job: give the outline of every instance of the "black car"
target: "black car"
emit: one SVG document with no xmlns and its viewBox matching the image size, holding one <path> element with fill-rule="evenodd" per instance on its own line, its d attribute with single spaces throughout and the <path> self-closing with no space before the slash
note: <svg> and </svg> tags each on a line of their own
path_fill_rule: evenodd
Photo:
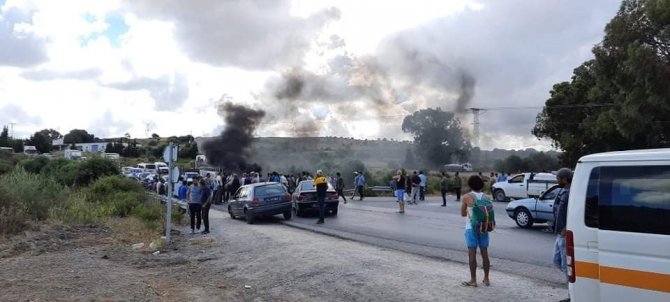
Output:
<svg viewBox="0 0 670 302">
<path fill-rule="evenodd" d="M 240 217 L 244 217 L 247 223 L 251 224 L 256 217 L 263 216 L 270 216 L 278 214 L 283 214 L 285 220 L 290 220 L 292 216 L 291 205 L 291 196 L 282 184 L 271 182 L 265 182 L 246 185 L 240 187 L 233 196 L 228 206 L 228 211 L 232 219 Z"/>
<path fill-rule="evenodd" d="M 302 216 L 307 211 L 319 211 L 316 194 L 316 188 L 314 185 L 312 180 L 307 180 L 299 183 L 293 195 L 293 209 L 297 216 Z M 329 212 L 333 215 L 338 215 L 339 197 L 332 185 L 329 182 L 326 195 L 325 204 L 326 212 Z"/>
</svg>

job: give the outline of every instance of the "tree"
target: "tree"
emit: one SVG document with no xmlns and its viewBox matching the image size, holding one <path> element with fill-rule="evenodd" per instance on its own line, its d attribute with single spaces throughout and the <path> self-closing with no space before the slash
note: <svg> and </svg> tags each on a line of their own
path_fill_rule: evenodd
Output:
<svg viewBox="0 0 670 302">
<path fill-rule="evenodd" d="M 592 49 L 596 59 L 587 62 L 576 68 L 571 81 L 560 83 L 554 86 L 542 112 L 538 115 L 536 124 L 532 132 L 537 138 L 550 138 L 554 146 L 564 151 L 560 158 L 564 165 L 573 166 L 581 156 L 591 153 L 616 150 L 666 147 L 670 146 L 670 124 L 667 120 L 670 110 L 670 60 L 670 2 L 657 0 L 624 0 L 617 14 L 606 27 L 604 40 Z"/>
<path fill-rule="evenodd" d="M 49 137 L 52 141 L 55 140 L 63 138 L 62 134 L 56 130 L 52 129 L 44 129 L 39 132 Z"/>
<path fill-rule="evenodd" d="M 430 109 L 419 110 L 408 116 L 403 120 L 402 129 L 404 132 L 413 134 L 414 139 L 414 143 L 417 149 L 417 153 L 422 156 L 425 162 L 438 166 L 448 163 L 453 159 L 457 159 L 460 161 L 467 159 L 468 155 L 472 148 L 469 142 L 465 140 L 464 133 L 459 121 L 453 112 L 447 112 L 443 111 L 439 108 L 434 109 Z"/>
<path fill-rule="evenodd" d="M 51 139 L 48 135 L 43 132 L 45 130 L 34 133 L 31 137 L 30 137 L 26 143 L 28 145 L 36 146 L 34 147 L 41 153 L 47 153 L 51 151 L 52 144 L 52 140 Z"/>
<path fill-rule="evenodd" d="M 90 143 L 94 142 L 96 138 L 93 134 L 89 134 L 86 130 L 80 129 L 74 129 L 64 136 L 64 143 L 67 144 L 86 143 Z"/>
<path fill-rule="evenodd" d="M 151 135 L 151 136 L 153 140 L 157 140 L 156 141 L 160 140 L 160 136 L 158 134 L 154 133 Z"/>
<path fill-rule="evenodd" d="M 8 133 L 8 128 L 7 126 L 3 126 L 2 132 L 0 132 L 0 147 L 9 147 L 10 145 Z"/>
</svg>

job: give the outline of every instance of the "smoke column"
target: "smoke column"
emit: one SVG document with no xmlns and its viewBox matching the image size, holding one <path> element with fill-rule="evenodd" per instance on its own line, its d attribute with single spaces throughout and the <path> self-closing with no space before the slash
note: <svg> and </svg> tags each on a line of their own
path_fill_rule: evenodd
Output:
<svg viewBox="0 0 670 302">
<path fill-rule="evenodd" d="M 249 155 L 249 148 L 253 141 L 253 133 L 265 115 L 265 111 L 251 109 L 243 106 L 226 102 L 219 105 L 218 112 L 224 119 L 226 126 L 219 136 L 215 137 L 204 142 L 203 148 L 209 164 L 223 169 L 226 171 L 245 171 L 249 166 L 247 162 Z"/>
</svg>

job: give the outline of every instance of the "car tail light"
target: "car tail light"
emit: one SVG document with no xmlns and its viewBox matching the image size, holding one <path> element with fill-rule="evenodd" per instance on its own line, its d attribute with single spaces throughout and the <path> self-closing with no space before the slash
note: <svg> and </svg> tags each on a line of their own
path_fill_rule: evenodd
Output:
<svg viewBox="0 0 670 302">
<path fill-rule="evenodd" d="M 338 193 L 332 193 L 331 196 L 332 199 L 339 199 Z"/>
<path fill-rule="evenodd" d="M 566 250 L 567 270 L 568 278 L 570 283 L 575 283 L 576 279 L 575 265 L 574 252 L 574 243 L 573 232 L 568 230 L 566 233 Z"/>
<path fill-rule="evenodd" d="M 298 198 L 299 201 L 302 201 L 306 199 L 306 195 L 302 194 L 300 194 Z"/>
<path fill-rule="evenodd" d="M 285 193 L 284 196 L 284 200 L 287 201 L 291 201 L 291 199 L 292 199 L 290 194 L 289 193 Z"/>
<path fill-rule="evenodd" d="M 259 206 L 260 204 L 259 199 L 258 197 L 254 197 L 251 203 L 252 206 Z"/>
</svg>

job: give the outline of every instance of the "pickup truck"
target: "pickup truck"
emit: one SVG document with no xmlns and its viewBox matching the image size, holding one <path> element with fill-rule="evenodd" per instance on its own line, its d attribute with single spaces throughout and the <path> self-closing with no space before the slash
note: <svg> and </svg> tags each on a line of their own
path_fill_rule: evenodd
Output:
<svg viewBox="0 0 670 302">
<path fill-rule="evenodd" d="M 536 197 L 557 183 L 556 176 L 550 173 L 522 173 L 512 177 L 506 181 L 495 183 L 492 187 L 492 195 L 496 201 L 503 202 L 512 199 L 519 199 L 523 198 Z"/>
</svg>

